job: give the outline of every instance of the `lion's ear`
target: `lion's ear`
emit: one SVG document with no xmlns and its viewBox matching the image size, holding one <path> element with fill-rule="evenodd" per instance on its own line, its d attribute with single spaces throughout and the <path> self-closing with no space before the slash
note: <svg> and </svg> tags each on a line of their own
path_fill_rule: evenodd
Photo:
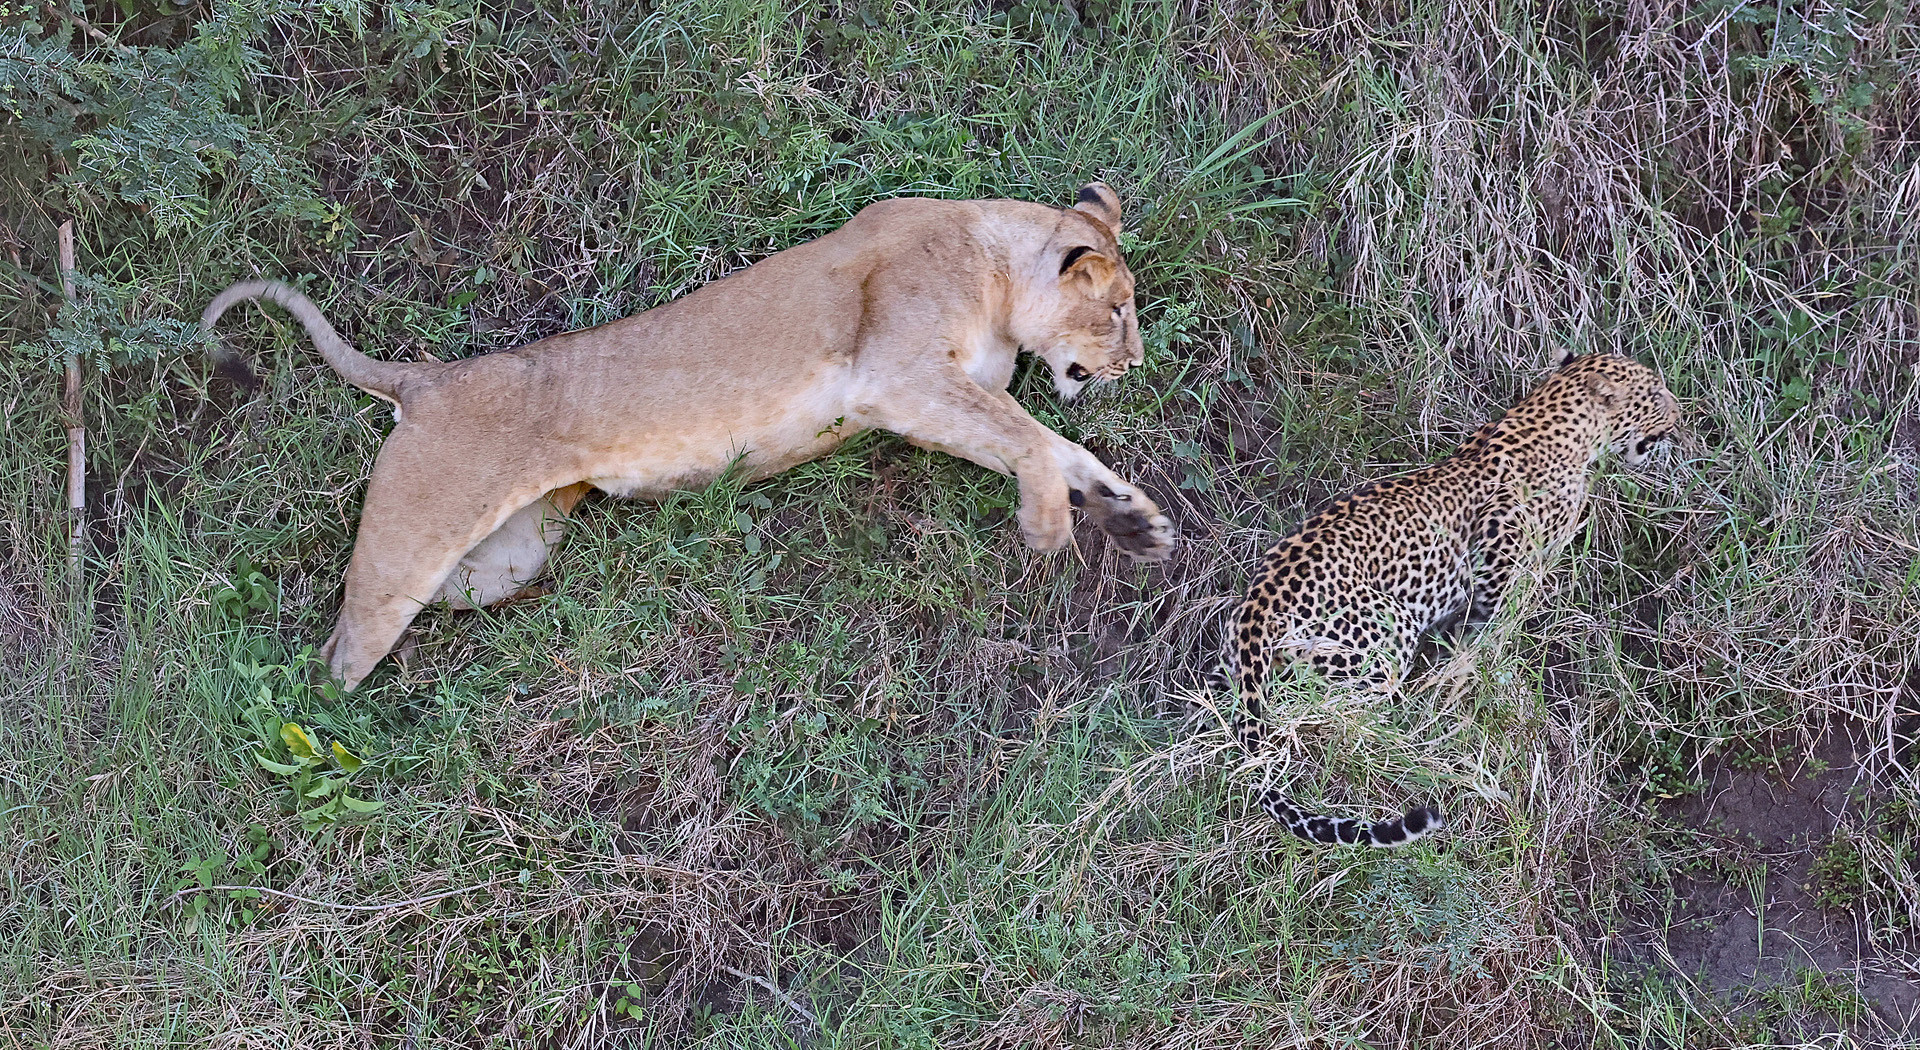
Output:
<svg viewBox="0 0 1920 1050">
<path fill-rule="evenodd" d="M 1084 278 L 1089 281 L 1096 295 L 1104 295 L 1116 274 L 1112 261 L 1092 247 L 1081 245 L 1068 250 L 1063 256 L 1059 271 L 1063 281 L 1078 278 Z"/>
<path fill-rule="evenodd" d="M 1080 189 L 1074 208 L 1092 217 L 1107 227 L 1114 237 L 1118 238 L 1121 232 L 1122 215 L 1120 197 L 1104 183 L 1094 182 L 1085 185 Z"/>
</svg>

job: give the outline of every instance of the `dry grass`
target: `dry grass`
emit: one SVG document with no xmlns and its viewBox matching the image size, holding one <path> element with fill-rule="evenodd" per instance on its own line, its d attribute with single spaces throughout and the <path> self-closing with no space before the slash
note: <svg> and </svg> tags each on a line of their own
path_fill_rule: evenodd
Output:
<svg viewBox="0 0 1920 1050">
<path fill-rule="evenodd" d="M 1080 30 L 1057 8 L 776 7 L 690 0 L 662 5 L 285 9 L 264 20 L 238 113 L 304 166 L 340 221 L 280 218 L 241 180 L 209 180 L 205 222 L 167 230 L 109 196 L 49 193 L 38 147 L 9 151 L 4 240 L 43 282 L 53 206 L 80 210 L 85 270 L 139 288 L 134 316 L 188 318 L 225 282 L 249 272 L 298 276 L 362 348 L 383 356 L 479 353 L 649 305 L 837 224 L 866 200 L 907 192 L 1061 199 L 1083 177 L 1105 176 L 1131 199 L 1150 363 L 1104 396 L 1064 406 L 1024 372 L 1015 393 L 1169 503 L 1190 544 L 1167 570 L 1134 570 L 1089 533 L 1078 555 L 1046 560 L 1019 548 L 1006 482 L 882 437 L 744 493 L 724 485 L 656 507 L 593 502 L 558 558 L 553 596 L 490 614 L 426 616 L 412 658 L 345 702 L 314 694 L 277 670 L 325 634 L 384 411 L 340 386 L 281 321 L 237 314 L 230 331 L 268 374 L 257 396 L 219 384 L 191 359 L 128 367 L 93 381 L 97 502 L 83 611 L 65 608 L 55 378 L 28 344 L 46 328 L 45 292 L 12 277 L 6 455 L 0 462 L 0 1032 L 18 1045 L 1283 1046 L 1742 1046 L 1807 1036 L 1892 1041 L 1896 1027 L 1808 992 L 1734 992 L 1621 948 L 1687 877 L 1736 873 L 1758 854 L 1664 805 L 1729 763 L 1782 770 L 1834 723 L 1862 733 L 1856 802 L 1838 830 L 1860 860 L 1845 893 L 1872 970 L 1911 956 L 1920 906 L 1913 743 L 1920 689 L 1920 326 L 1912 216 L 1920 200 L 1920 41 L 1898 5 L 1450 4 L 1082 4 Z M 1435 456 L 1526 389 L 1559 347 L 1627 352 L 1659 366 L 1689 413 L 1685 440 L 1651 471 L 1605 481 L 1575 551 L 1390 705 L 1293 698 L 1276 709 L 1276 753 L 1239 769 L 1197 682 L 1218 621 L 1270 536 L 1343 487 Z M 1287 776 L 1308 796 L 1369 811 L 1417 796 L 1443 800 L 1455 826 L 1438 844 L 1385 855 L 1308 851 L 1244 803 L 1246 778 Z M 260 767 L 254 664 L 271 707 L 368 757 L 354 784 L 386 807 L 371 819 L 307 829 Z M 177 46 L 204 10 L 87 17 L 143 46 Z M 192 891 L 203 882 L 274 890 L 256 900 Z M 1245 153 L 1215 147 L 1272 113 Z"/>
</svg>

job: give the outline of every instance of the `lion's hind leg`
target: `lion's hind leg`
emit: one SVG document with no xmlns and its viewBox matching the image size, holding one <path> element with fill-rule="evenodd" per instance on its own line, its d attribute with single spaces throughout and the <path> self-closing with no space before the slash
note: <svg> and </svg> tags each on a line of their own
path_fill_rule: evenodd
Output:
<svg viewBox="0 0 1920 1050">
<path fill-rule="evenodd" d="M 511 470 L 502 470 L 499 463 L 462 454 L 478 442 L 458 432 L 430 435 L 421 427 L 405 422 L 390 435 L 377 460 L 363 506 L 359 533 L 347 571 L 345 594 L 333 635 L 322 651 L 331 671 L 346 689 L 352 690 L 390 650 L 422 607 L 443 595 L 444 583 L 466 555 L 524 509 L 569 480 L 570 462 L 541 463 L 540 449 L 522 449 Z M 497 554 L 524 545 L 510 533 Z M 482 571 L 483 590 L 502 585 Z M 544 525 L 529 514 L 526 524 Z M 544 538 L 544 527 L 529 533 Z"/>
<path fill-rule="evenodd" d="M 513 514 L 501 526 L 475 546 L 460 561 L 435 596 L 457 610 L 474 610 L 522 596 L 543 570 L 551 550 L 562 537 L 571 511 L 591 486 L 584 482 L 551 491 Z"/>
</svg>

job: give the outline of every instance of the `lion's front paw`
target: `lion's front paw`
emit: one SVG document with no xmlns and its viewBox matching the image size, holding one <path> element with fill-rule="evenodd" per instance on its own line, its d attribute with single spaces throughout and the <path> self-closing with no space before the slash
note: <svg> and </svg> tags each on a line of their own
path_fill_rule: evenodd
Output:
<svg viewBox="0 0 1920 1050">
<path fill-rule="evenodd" d="M 1153 562 L 1163 561 L 1170 557 L 1177 543 L 1177 533 L 1170 520 L 1165 515 L 1157 513 L 1147 514 L 1135 511 L 1116 515 L 1101 524 L 1103 528 L 1117 545 L 1137 560 Z"/>
<path fill-rule="evenodd" d="M 1177 543 L 1177 533 L 1171 521 L 1143 494 L 1114 490 L 1103 484 L 1096 484 L 1093 493 L 1075 493 L 1077 504 L 1084 506 L 1091 518 L 1124 551 L 1137 560 L 1152 562 L 1164 561 L 1170 556 Z"/>
</svg>

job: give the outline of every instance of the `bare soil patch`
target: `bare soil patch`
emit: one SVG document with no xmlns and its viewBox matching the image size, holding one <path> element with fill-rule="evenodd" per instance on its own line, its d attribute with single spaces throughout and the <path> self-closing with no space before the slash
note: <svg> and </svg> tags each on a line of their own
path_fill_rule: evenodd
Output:
<svg viewBox="0 0 1920 1050">
<path fill-rule="evenodd" d="M 1865 820 L 1874 802 L 1859 760 L 1861 734 L 1832 728 L 1803 753 L 1763 768 L 1741 769 L 1724 761 L 1708 775 L 1706 788 L 1697 795 L 1664 803 L 1660 814 L 1677 827 L 1709 838 L 1715 863 L 1676 873 L 1654 900 L 1629 909 L 1611 951 L 1627 971 L 1664 980 L 1692 995 L 1720 1000 L 1737 1030 L 1780 1040 L 1801 1040 L 1843 1032 L 1871 1046 L 1913 1045 L 1920 1037 L 1920 966 L 1873 945 L 1862 909 L 1836 908 L 1831 890 L 1823 894 L 1821 864 L 1845 826 Z"/>
</svg>

